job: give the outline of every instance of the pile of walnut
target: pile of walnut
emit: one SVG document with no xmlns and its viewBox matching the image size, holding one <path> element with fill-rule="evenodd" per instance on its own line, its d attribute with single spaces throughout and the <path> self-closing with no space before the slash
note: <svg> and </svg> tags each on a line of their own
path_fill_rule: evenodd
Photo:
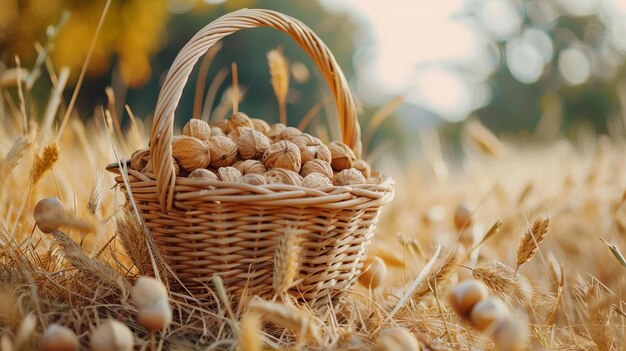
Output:
<svg viewBox="0 0 626 351">
<path fill-rule="evenodd" d="M 173 162 L 177 176 L 243 183 L 254 185 L 275 184 L 283 184 L 314 188 L 371 183 L 376 184 L 380 182 L 380 176 L 373 176 L 369 166 L 364 160 L 358 160 L 353 151 L 342 142 L 334 141 L 326 145 L 319 139 L 292 127 L 287 127 L 281 123 L 271 126 L 262 120 L 248 117 L 245 113 L 238 112 L 229 119 L 210 123 L 197 119 L 192 119 L 183 127 L 183 135 L 173 137 L 172 144 Z M 153 173 L 148 149 L 143 149 L 132 153 L 130 166 L 134 170 L 144 173 Z"/>
</svg>

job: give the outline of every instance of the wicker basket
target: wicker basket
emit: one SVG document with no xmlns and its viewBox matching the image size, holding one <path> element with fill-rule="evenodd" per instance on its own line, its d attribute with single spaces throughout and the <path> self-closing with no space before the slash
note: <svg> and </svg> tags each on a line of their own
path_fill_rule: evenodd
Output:
<svg viewBox="0 0 626 351">
<path fill-rule="evenodd" d="M 198 59 L 218 40 L 236 31 L 256 27 L 270 27 L 286 33 L 308 53 L 323 74 L 334 95 L 343 139 L 358 155 L 361 151 L 360 132 L 353 99 L 345 79 L 333 56 L 323 42 L 307 27 L 298 20 L 274 11 L 243 9 L 223 16 L 200 30 L 180 51 L 167 75 L 157 102 L 150 143 L 151 160 L 156 174 L 143 174 L 126 167 L 107 167 L 118 174 L 116 180 L 127 197 L 133 197 L 161 253 L 187 292 L 204 302 L 212 296 L 208 290 L 213 275 L 219 274 L 232 298 L 237 299 L 243 294 L 270 297 L 274 295 L 273 284 L 274 257 L 277 241 L 291 227 L 298 233 L 301 250 L 298 276 L 289 293 L 314 306 L 320 306 L 332 302 L 354 283 L 362 267 L 362 260 L 369 244 L 382 207 L 392 199 L 394 188 L 393 180 L 387 179 L 379 184 L 365 184 L 353 186 L 335 186 L 317 190 L 287 185 L 273 184 L 258 186 L 190 178 L 176 177 L 171 161 L 171 147 L 174 113 L 189 75 Z M 130 189 L 124 185 L 122 172 L 127 173 Z"/>
</svg>

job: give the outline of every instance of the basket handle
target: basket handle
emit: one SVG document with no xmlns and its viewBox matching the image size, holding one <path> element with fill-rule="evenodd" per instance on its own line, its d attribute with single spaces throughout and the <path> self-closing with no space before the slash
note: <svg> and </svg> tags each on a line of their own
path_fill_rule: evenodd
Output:
<svg viewBox="0 0 626 351">
<path fill-rule="evenodd" d="M 241 9 L 218 18 L 203 28 L 181 49 L 168 72 L 157 101 L 150 139 L 150 152 L 156 175 L 158 199 L 164 212 L 172 209 L 175 183 L 176 178 L 171 160 L 172 154 L 171 142 L 173 131 L 174 114 L 180 99 L 182 91 L 195 64 L 204 53 L 221 38 L 243 29 L 258 27 L 270 27 L 287 34 L 301 46 L 317 65 L 327 82 L 335 99 L 340 127 L 344 141 L 359 157 L 361 153 L 360 128 L 358 122 L 355 103 L 346 80 L 342 72 L 329 49 L 314 32 L 300 21 L 284 14 L 270 10 L 258 9 Z"/>
</svg>

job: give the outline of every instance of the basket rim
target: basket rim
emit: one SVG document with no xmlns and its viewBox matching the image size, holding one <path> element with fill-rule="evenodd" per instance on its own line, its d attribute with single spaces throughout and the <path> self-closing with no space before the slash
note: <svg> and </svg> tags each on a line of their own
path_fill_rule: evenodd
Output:
<svg viewBox="0 0 626 351">
<path fill-rule="evenodd" d="M 224 203 L 240 203 L 244 202 L 256 205 L 281 206 L 305 206 L 322 207 L 330 209 L 354 209 L 385 205 L 393 199 L 395 191 L 395 183 L 392 178 L 387 176 L 378 184 L 365 184 L 332 186 L 315 189 L 292 185 L 277 184 L 254 185 L 243 183 L 226 182 L 198 178 L 176 177 L 174 200 L 180 209 L 186 207 L 181 202 L 190 201 L 218 201 Z M 129 168 L 129 160 L 123 160 L 119 163 L 112 163 L 106 166 L 106 170 L 119 176 L 125 172 L 127 176 L 131 176 L 141 183 L 132 186 L 131 192 L 136 193 L 138 188 L 146 188 L 142 193 L 156 193 L 154 187 L 157 181 L 156 176 L 152 173 L 143 173 Z"/>
</svg>

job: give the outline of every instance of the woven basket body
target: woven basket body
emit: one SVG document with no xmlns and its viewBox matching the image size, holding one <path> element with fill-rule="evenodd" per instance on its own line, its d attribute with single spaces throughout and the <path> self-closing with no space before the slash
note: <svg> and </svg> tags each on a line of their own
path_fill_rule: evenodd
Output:
<svg viewBox="0 0 626 351">
<path fill-rule="evenodd" d="M 159 96 L 153 124 L 150 148 L 154 174 L 145 174 L 130 169 L 123 162 L 109 169 L 118 174 L 116 180 L 129 201 L 135 202 L 162 256 L 184 287 L 179 287 L 201 301 L 211 300 L 212 277 L 218 274 L 234 301 L 244 295 L 275 296 L 273 284 L 277 244 L 289 229 L 298 236 L 299 256 L 297 275 L 289 293 L 313 306 L 321 306 L 331 303 L 353 284 L 360 273 L 363 258 L 374 231 L 382 206 L 392 200 L 394 188 L 390 178 L 378 184 L 365 184 L 353 186 L 334 186 L 316 190 L 293 186 L 276 184 L 258 186 L 175 176 L 171 161 L 171 145 L 174 111 L 193 65 L 216 40 L 241 29 L 262 26 L 278 29 L 288 34 L 303 47 L 320 69 L 329 84 L 337 105 L 339 123 L 344 142 L 360 155 L 360 133 L 353 100 L 344 77 L 331 54 L 319 38 L 300 22 L 288 16 L 269 10 L 238 10 L 220 18 L 201 30 L 181 51 L 172 65 Z"/>
</svg>

